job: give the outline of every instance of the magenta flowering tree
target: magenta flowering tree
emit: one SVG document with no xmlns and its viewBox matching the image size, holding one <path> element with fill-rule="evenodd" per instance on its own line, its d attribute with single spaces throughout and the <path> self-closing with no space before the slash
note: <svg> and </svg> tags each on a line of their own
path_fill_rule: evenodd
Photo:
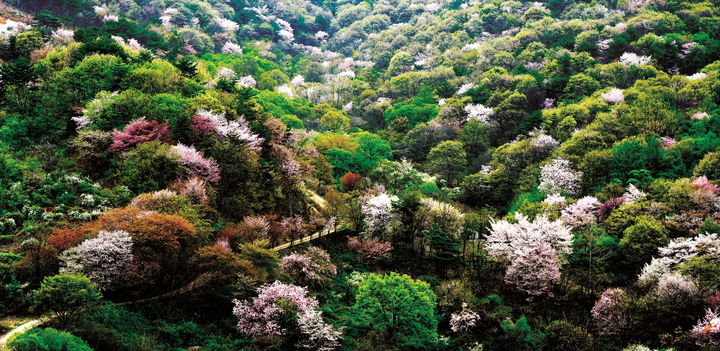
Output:
<svg viewBox="0 0 720 351">
<path fill-rule="evenodd" d="M 604 291 L 601 296 L 592 309 L 591 313 L 598 327 L 601 334 L 613 334 L 618 332 L 627 326 L 627 322 L 626 311 L 629 299 L 625 290 L 618 288 L 611 288 Z"/>
<path fill-rule="evenodd" d="M 703 347 L 720 347 L 720 317 L 716 311 L 708 309 L 704 318 L 698 321 L 691 331 L 691 336 L 694 338 L 697 345 Z"/>
<path fill-rule="evenodd" d="M 321 312 L 317 311 L 318 301 L 310 296 L 305 288 L 276 281 L 272 284 L 264 285 L 258 289 L 258 296 L 251 301 L 243 301 L 234 300 L 233 314 L 238 318 L 237 328 L 244 334 L 259 341 L 265 341 L 272 342 L 291 334 L 296 334 L 298 341 L 295 345 L 296 347 L 310 350 L 327 351 L 335 350 L 339 345 L 341 333 L 322 319 Z M 287 318 L 287 313 L 294 313 L 293 318 Z"/>
<path fill-rule="evenodd" d="M 707 191 L 716 194 L 720 194 L 720 188 L 719 188 L 711 182 L 710 182 L 706 176 L 700 176 L 693 181 L 692 186 L 694 189 Z"/>
<path fill-rule="evenodd" d="M 599 206 L 598 207 L 597 216 L 599 221 L 601 222 L 607 219 L 614 209 L 619 207 L 626 202 L 624 197 L 617 197 L 615 198 L 611 198 Z"/>
<path fill-rule="evenodd" d="M 191 177 L 198 177 L 206 181 L 213 183 L 217 183 L 220 179 L 220 168 L 214 159 L 204 157 L 203 153 L 197 150 L 192 146 L 187 146 L 180 143 L 173 147 L 172 152 L 173 152 L 180 156 L 181 163 L 187 168 Z"/>
<path fill-rule="evenodd" d="M 506 272 L 505 278 L 505 282 L 511 285 L 517 290 L 529 295 L 529 301 L 536 297 L 547 296 L 552 296 L 552 287 L 560 280 L 560 269 L 556 251 L 548 244 L 540 243 L 525 251 L 514 259 Z"/>
<path fill-rule="evenodd" d="M 169 126 L 168 122 L 161 124 L 154 120 L 148 121 L 143 117 L 132 121 L 121 131 L 116 129 L 112 133 L 112 143 L 108 151 L 115 152 L 125 151 L 136 145 L 150 141 L 157 140 L 168 142 L 171 140 L 169 134 Z"/>
</svg>

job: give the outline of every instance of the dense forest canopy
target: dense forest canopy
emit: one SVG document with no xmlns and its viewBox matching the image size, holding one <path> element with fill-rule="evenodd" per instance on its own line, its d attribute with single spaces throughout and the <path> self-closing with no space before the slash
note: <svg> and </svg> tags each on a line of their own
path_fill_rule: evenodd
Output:
<svg viewBox="0 0 720 351">
<path fill-rule="evenodd" d="M 0 0 L 0 334 L 0 350 L 25 351 L 420 350 L 455 351 L 590 350 L 716 350 L 720 348 L 720 2 L 716 0 L 545 0 L 536 2 L 479 0 Z"/>
</svg>

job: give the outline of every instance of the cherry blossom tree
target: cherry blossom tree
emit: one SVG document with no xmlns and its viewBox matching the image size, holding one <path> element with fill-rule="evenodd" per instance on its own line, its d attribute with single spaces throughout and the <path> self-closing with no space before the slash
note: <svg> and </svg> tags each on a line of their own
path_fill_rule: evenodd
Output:
<svg viewBox="0 0 720 351">
<path fill-rule="evenodd" d="M 546 244 L 555 250 L 559 256 L 564 256 L 570 254 L 573 237 L 570 229 L 563 224 L 561 220 L 551 221 L 546 215 L 538 216 L 532 221 L 520 213 L 515 213 L 517 223 L 511 223 L 505 220 L 491 222 L 490 233 L 486 239 L 486 249 L 490 255 L 512 262 L 526 251 L 530 250 L 533 246 L 541 244 Z"/>
<path fill-rule="evenodd" d="M 540 182 L 539 189 L 544 192 L 552 194 L 564 192 L 568 195 L 575 195 L 580 189 L 580 181 L 582 177 L 582 172 L 572 169 L 570 161 L 561 158 L 557 158 L 551 162 L 541 167 Z"/>
<path fill-rule="evenodd" d="M 133 242 L 127 231 L 100 231 L 96 238 L 84 240 L 79 246 L 64 251 L 60 256 L 61 264 L 60 272 L 70 274 L 81 273 L 88 277 L 102 290 L 110 290 L 117 278 L 121 276 L 133 257 L 132 252 Z"/>
<path fill-rule="evenodd" d="M 624 328 L 627 324 L 627 319 L 626 312 L 629 299 L 625 290 L 618 288 L 611 288 L 604 291 L 599 299 L 592 308 L 591 314 L 599 328 L 601 334 L 613 334 L 618 332 Z"/>
<path fill-rule="evenodd" d="M 663 247 L 659 248 L 659 256 L 654 258 L 644 266 L 638 278 L 638 283 L 644 286 L 651 286 L 658 283 L 663 276 L 672 272 L 675 266 L 691 258 L 701 255 L 716 255 L 720 254 L 720 239 L 717 234 L 701 234 L 694 237 L 673 239 L 670 243 Z"/>
<path fill-rule="evenodd" d="M 230 42 L 226 42 L 223 46 L 221 50 L 221 52 L 225 54 L 229 54 L 242 55 L 243 53 L 241 46 L 237 44 Z"/>
<path fill-rule="evenodd" d="M 195 113 L 190 129 L 198 133 L 210 132 L 245 143 L 251 150 L 258 152 L 265 139 L 253 133 L 249 126 L 247 121 L 242 116 L 235 120 L 231 121 L 227 120 L 224 113 L 220 114 L 216 114 L 208 110 L 200 109 Z"/>
<path fill-rule="evenodd" d="M 172 183 L 170 187 L 196 204 L 207 204 L 209 200 L 207 193 L 207 184 L 205 180 L 196 176 L 194 176 L 187 179 L 182 179 Z"/>
<path fill-rule="evenodd" d="M 624 96 L 622 90 L 617 88 L 613 88 L 607 92 L 602 94 L 601 96 L 604 101 L 608 103 L 617 104 L 624 102 Z"/>
<path fill-rule="evenodd" d="M 469 104 L 465 106 L 464 110 L 467 114 L 467 120 L 473 119 L 477 120 L 483 124 L 490 124 L 494 122 L 492 118 L 495 113 L 493 109 L 485 106 L 481 104 Z"/>
<path fill-rule="evenodd" d="M 108 151 L 115 152 L 125 151 L 136 145 L 154 140 L 159 140 L 165 142 L 170 142 L 169 129 L 169 123 L 159 124 L 157 120 L 148 121 L 143 117 L 132 121 L 121 131 L 117 130 L 113 130 L 112 143 Z"/>
<path fill-rule="evenodd" d="M 74 40 L 74 31 L 62 28 L 58 28 L 58 29 L 52 32 L 51 37 L 52 41 L 57 44 L 64 45 L 71 44 Z"/>
<path fill-rule="evenodd" d="M 317 300 L 308 296 L 307 289 L 297 286 L 277 282 L 257 288 L 258 296 L 251 301 L 244 301 L 234 300 L 233 314 L 238 318 L 237 328 L 245 335 L 261 340 L 276 340 L 291 333 L 296 333 L 300 336 L 296 347 L 310 350 L 329 351 L 337 349 L 340 343 L 341 333 L 323 320 L 321 314 L 317 309 L 319 304 Z M 289 312 L 294 312 L 297 321 L 288 320 L 282 316 Z"/>
<path fill-rule="evenodd" d="M 480 319 L 480 315 L 468 308 L 467 303 L 463 303 L 461 312 L 456 313 L 452 313 L 450 319 L 450 326 L 452 331 L 456 333 L 463 332 L 470 330 L 475 327 L 477 323 Z"/>
<path fill-rule="evenodd" d="M 720 316 L 716 311 L 708 309 L 704 318 L 698 321 L 691 331 L 691 336 L 695 339 L 696 345 L 704 347 L 714 347 L 712 348 L 720 347 Z"/>
<path fill-rule="evenodd" d="M 596 198 L 591 196 L 587 196 L 580 199 L 574 204 L 568 206 L 560 212 L 563 222 L 573 228 L 577 228 L 591 225 L 597 222 L 597 218 L 596 216 L 598 208 L 600 204 Z"/>
<path fill-rule="evenodd" d="M 334 276 L 338 273 L 334 264 L 330 263 L 330 255 L 325 251 L 317 247 L 311 247 L 303 254 L 293 253 L 282 258 L 281 268 L 284 272 L 292 277 L 296 283 L 303 285 L 323 286 Z"/>
<path fill-rule="evenodd" d="M 399 199 L 395 196 L 391 196 L 384 192 L 379 194 L 366 197 L 362 200 L 360 209 L 363 216 L 365 227 L 363 234 L 364 237 L 387 237 L 388 233 L 394 224 L 395 220 L 395 215 L 393 212 L 393 202 Z"/>
<path fill-rule="evenodd" d="M 555 249 L 546 243 L 539 243 L 524 251 L 514 259 L 506 272 L 505 278 L 505 282 L 511 285 L 517 290 L 529 295 L 529 301 L 536 297 L 545 296 L 552 296 L 552 286 L 558 282 L 560 278 L 560 270 Z"/>
<path fill-rule="evenodd" d="M 698 297 L 698 288 L 694 282 L 690 277 L 676 273 L 669 273 L 661 276 L 653 293 L 664 301 L 672 306 L 685 306 L 694 300 Z"/>
<path fill-rule="evenodd" d="M 620 60 L 621 63 L 627 66 L 641 66 L 650 64 L 651 57 L 647 56 L 641 56 L 634 53 L 626 52 L 621 55 Z"/>
<path fill-rule="evenodd" d="M 180 156 L 181 163 L 188 168 L 188 171 L 191 177 L 198 177 L 206 181 L 213 183 L 217 183 L 220 179 L 220 168 L 215 160 L 211 158 L 205 158 L 202 152 L 198 151 L 192 146 L 187 146 L 181 143 L 179 143 L 173 147 L 172 152 L 173 152 Z"/>
</svg>

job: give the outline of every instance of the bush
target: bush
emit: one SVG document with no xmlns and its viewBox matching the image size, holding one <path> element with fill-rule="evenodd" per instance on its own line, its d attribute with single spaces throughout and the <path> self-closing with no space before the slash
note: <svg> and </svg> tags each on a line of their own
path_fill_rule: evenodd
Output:
<svg viewBox="0 0 720 351">
<path fill-rule="evenodd" d="M 38 351 L 42 350 L 53 351 L 92 351 L 93 349 L 82 339 L 67 332 L 60 331 L 50 328 L 40 329 L 42 328 L 34 328 L 19 336 L 10 343 L 11 350 L 16 351 Z"/>
</svg>

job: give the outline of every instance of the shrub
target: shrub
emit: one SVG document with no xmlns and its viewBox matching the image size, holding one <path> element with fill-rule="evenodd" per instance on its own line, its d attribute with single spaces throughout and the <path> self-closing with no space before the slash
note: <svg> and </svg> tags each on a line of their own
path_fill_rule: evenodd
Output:
<svg viewBox="0 0 720 351">
<path fill-rule="evenodd" d="M 33 328 L 14 339 L 10 344 L 11 350 L 16 351 L 60 350 L 67 351 L 92 351 L 93 349 L 82 339 L 67 332 L 60 331 L 50 328 L 40 329 L 42 328 Z"/>
</svg>

